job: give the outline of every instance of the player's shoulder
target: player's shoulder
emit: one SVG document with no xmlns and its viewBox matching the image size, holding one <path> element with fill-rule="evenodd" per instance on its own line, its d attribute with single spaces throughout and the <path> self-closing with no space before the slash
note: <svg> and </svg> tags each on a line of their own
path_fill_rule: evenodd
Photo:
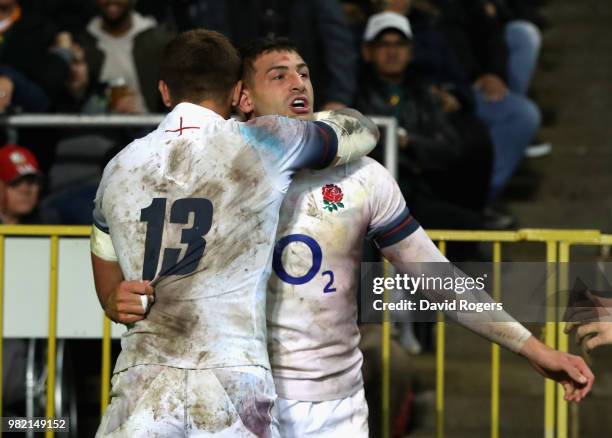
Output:
<svg viewBox="0 0 612 438">
<path fill-rule="evenodd" d="M 105 167 L 104 172 L 106 174 L 115 173 L 120 169 L 132 167 L 142 161 L 151 149 L 151 142 L 154 140 L 156 131 L 153 131 L 145 136 L 134 140 L 127 145 L 111 158 Z"/>
<path fill-rule="evenodd" d="M 242 132 L 256 139 L 264 138 L 281 134 L 285 130 L 290 127 L 296 127 L 301 126 L 307 122 L 296 119 L 278 115 L 263 115 L 265 116 L 256 117 L 247 121 L 241 122 L 236 122 Z"/>
<path fill-rule="evenodd" d="M 352 173 L 361 174 L 365 177 L 369 178 L 384 177 L 389 177 L 391 176 L 388 170 L 384 166 L 374 159 L 367 156 L 365 156 L 347 164 L 348 173 Z"/>
<path fill-rule="evenodd" d="M 305 128 L 307 122 L 292 118 L 275 115 L 266 115 L 249 120 L 245 122 L 237 122 L 240 135 L 248 144 L 265 153 L 271 153 L 280 156 L 288 146 L 300 144 L 304 140 Z"/>
</svg>

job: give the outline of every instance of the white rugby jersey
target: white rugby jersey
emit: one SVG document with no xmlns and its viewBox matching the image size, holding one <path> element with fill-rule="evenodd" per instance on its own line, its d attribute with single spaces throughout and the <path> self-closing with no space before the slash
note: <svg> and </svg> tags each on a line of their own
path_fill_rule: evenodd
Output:
<svg viewBox="0 0 612 438">
<path fill-rule="evenodd" d="M 327 166 L 336 156 L 336 133 L 325 124 L 272 116 L 259 118 L 247 123 L 224 119 L 214 112 L 197 105 L 181 102 L 162 122 L 155 131 L 129 145 L 106 166 L 95 201 L 94 224 L 110 234 L 125 280 L 156 280 L 155 301 L 145 319 L 130 326 L 122 339 L 122 350 L 115 368 L 115 373 L 138 364 L 156 364 L 187 368 L 204 368 L 249 365 L 269 366 L 265 337 L 265 294 L 280 206 L 295 168 Z"/>
<path fill-rule="evenodd" d="M 364 236 L 372 238 L 380 248 L 397 243 L 420 227 L 410 214 L 403 197 L 395 181 L 386 169 L 374 160 L 366 157 L 343 166 L 319 171 L 303 171 L 297 174 L 282 205 L 273 262 L 273 271 L 268 286 L 267 308 L 268 328 L 268 345 L 277 392 L 282 398 L 306 401 L 322 401 L 342 398 L 357 392 L 362 386 L 361 368 L 362 356 L 358 348 L 360 336 L 357 324 L 357 299 L 358 279 Z"/>
</svg>

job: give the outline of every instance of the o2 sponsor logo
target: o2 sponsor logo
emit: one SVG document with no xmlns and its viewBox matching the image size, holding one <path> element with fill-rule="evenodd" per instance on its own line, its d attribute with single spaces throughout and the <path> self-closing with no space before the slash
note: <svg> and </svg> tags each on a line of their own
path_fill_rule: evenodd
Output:
<svg viewBox="0 0 612 438">
<path fill-rule="evenodd" d="M 296 285 L 301 285 L 309 282 L 318 274 L 321 268 L 322 260 L 322 250 L 319 244 L 312 237 L 302 234 L 292 234 L 282 237 L 275 246 L 273 257 L 273 269 L 277 276 L 283 281 L 289 284 Z M 286 247 L 293 243 L 301 242 L 309 248 L 312 255 L 312 264 L 309 270 L 301 276 L 297 277 L 292 275 L 287 272 L 282 264 L 282 254 Z M 323 290 L 324 293 L 336 292 L 336 288 L 333 287 L 334 283 L 334 273 L 330 270 L 319 273 L 322 277 L 328 277 L 328 281 Z"/>
</svg>

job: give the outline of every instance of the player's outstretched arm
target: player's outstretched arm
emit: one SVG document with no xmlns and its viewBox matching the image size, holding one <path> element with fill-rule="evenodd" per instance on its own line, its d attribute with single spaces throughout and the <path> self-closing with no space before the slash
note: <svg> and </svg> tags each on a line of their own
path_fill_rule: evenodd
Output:
<svg viewBox="0 0 612 438">
<path fill-rule="evenodd" d="M 358 111 L 350 108 L 343 108 L 338 110 L 317 112 L 314 116 L 316 121 L 325 124 L 333 130 L 337 139 L 337 147 L 336 158 L 333 162 L 333 165 L 340 165 L 357 159 L 366 155 L 373 150 L 378 142 L 380 135 L 378 128 L 370 119 L 362 114 Z"/>
<path fill-rule="evenodd" d="M 400 273 L 436 276 L 441 274 L 434 267 L 436 262 L 450 263 L 446 257 L 440 252 L 423 229 L 419 227 L 416 231 L 396 244 L 382 249 L 382 253 Z M 468 313 L 464 319 L 462 312 L 447 312 L 448 316 L 475 333 L 516 353 L 519 352 L 531 334 L 525 327 L 505 312 L 496 310 L 477 313 Z M 456 301 L 458 296 L 453 290 L 423 290 L 423 294 L 432 302 Z M 474 293 L 467 295 L 462 295 L 461 299 L 473 302 L 482 302 L 493 303 L 492 298 L 484 291 L 478 295 Z M 468 277 L 457 268 L 454 275 Z M 415 268 L 420 269 L 419 273 L 412 272 Z M 423 272 L 429 268 L 432 272 Z M 419 267 L 416 263 L 422 263 Z"/>
<path fill-rule="evenodd" d="M 455 314 L 451 314 L 460 324 L 483 337 L 525 357 L 538 372 L 545 377 L 552 379 L 562 384 L 565 390 L 565 399 L 569 401 L 579 401 L 586 396 L 591 389 L 594 379 L 592 372 L 580 357 L 556 351 L 548 347 L 532 336 L 530 332 L 521 324 L 504 312 L 496 311 L 494 319 L 490 313 L 485 311 L 465 321 Z M 417 262 L 448 262 L 429 238 L 423 229 L 419 229 L 398 243 L 382 249 L 383 255 L 401 272 L 410 273 L 410 266 Z M 424 292 L 428 298 L 435 301 L 455 298 L 446 291 L 428 291 Z"/>
</svg>

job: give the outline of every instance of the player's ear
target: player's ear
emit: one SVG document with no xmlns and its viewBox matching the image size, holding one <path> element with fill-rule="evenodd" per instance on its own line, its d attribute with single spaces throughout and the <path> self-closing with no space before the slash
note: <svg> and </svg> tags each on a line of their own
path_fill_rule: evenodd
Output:
<svg viewBox="0 0 612 438">
<path fill-rule="evenodd" d="M 243 86 L 240 93 L 239 100 L 238 108 L 242 113 L 247 114 L 252 113 L 254 109 L 254 105 L 251 96 L 250 90 Z"/>
<path fill-rule="evenodd" d="M 158 84 L 158 89 L 161 95 L 162 101 L 165 106 L 169 108 L 172 107 L 172 103 L 169 90 L 167 84 L 162 80 L 160 80 Z"/>
<path fill-rule="evenodd" d="M 243 84 L 242 80 L 239 80 L 235 86 L 232 93 L 232 99 L 231 103 L 232 107 L 237 107 L 239 103 L 241 93 L 243 88 Z"/>
</svg>

